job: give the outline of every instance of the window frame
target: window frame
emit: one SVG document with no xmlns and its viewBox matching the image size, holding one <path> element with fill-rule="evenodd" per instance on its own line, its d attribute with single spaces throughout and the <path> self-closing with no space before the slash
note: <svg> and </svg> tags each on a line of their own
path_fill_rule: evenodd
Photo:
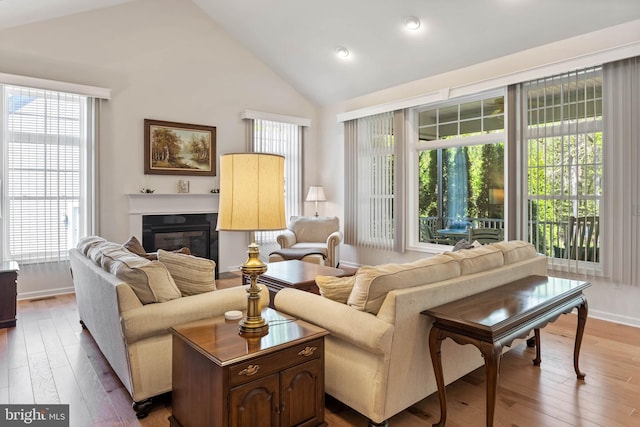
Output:
<svg viewBox="0 0 640 427">
<path fill-rule="evenodd" d="M 419 213 L 419 184 L 418 167 L 419 155 L 421 151 L 452 148 L 500 143 L 504 143 L 504 164 L 503 168 L 505 188 L 504 207 L 505 234 L 507 230 L 508 212 L 507 188 L 509 180 L 507 175 L 508 167 L 508 149 L 507 139 L 508 131 L 507 127 L 509 122 L 508 115 L 509 111 L 507 89 L 503 87 L 486 91 L 480 93 L 422 105 L 409 109 L 406 130 L 409 142 L 406 146 L 407 166 L 406 171 L 407 191 L 409 195 L 405 217 L 408 237 L 407 242 L 407 250 L 436 254 L 452 246 L 433 243 L 420 242 L 419 229 L 420 218 Z M 499 96 L 503 96 L 504 100 L 504 129 L 500 131 L 477 135 L 450 137 L 450 138 L 428 141 L 419 141 L 419 114 L 423 111 L 435 108 L 444 108 Z"/>
</svg>

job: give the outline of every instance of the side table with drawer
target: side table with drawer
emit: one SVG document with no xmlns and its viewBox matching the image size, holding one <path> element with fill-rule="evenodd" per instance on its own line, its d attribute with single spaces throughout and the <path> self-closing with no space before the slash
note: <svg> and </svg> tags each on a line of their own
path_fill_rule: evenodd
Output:
<svg viewBox="0 0 640 427">
<path fill-rule="evenodd" d="M 326 426 L 324 419 L 324 337 L 328 333 L 323 329 L 267 308 L 261 314 L 269 323 L 269 332 L 263 336 L 240 335 L 238 331 L 238 321 L 226 321 L 223 316 L 207 319 L 173 327 L 172 415 L 169 419 L 171 427 L 197 427 L 242 426 L 262 427 L 279 426 Z"/>
<path fill-rule="evenodd" d="M 16 326 L 16 309 L 17 287 L 17 276 L 19 269 L 18 263 L 14 261 L 5 261 L 0 263 L 0 328 L 4 328 Z"/>
</svg>

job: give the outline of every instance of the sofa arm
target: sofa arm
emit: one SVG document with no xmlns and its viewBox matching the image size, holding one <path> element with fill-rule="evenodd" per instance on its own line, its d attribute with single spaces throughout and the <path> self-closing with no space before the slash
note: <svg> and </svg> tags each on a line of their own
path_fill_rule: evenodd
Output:
<svg viewBox="0 0 640 427">
<path fill-rule="evenodd" d="M 326 329 L 331 335 L 376 354 L 390 354 L 394 325 L 384 321 L 369 313 L 358 311 L 349 306 L 323 297 L 318 295 L 291 288 L 281 289 L 276 295 L 275 302 L 276 309 L 308 322 Z"/>
<path fill-rule="evenodd" d="M 165 333 L 173 326 L 193 321 L 221 315 L 230 310 L 247 310 L 247 294 L 245 285 L 176 299 L 161 303 L 149 304 L 121 313 L 121 324 L 125 339 L 129 344 L 145 338 Z M 261 297 L 261 307 L 267 307 L 269 302 L 269 292 L 264 287 Z"/>
<path fill-rule="evenodd" d="M 327 247 L 331 248 L 334 247 L 338 246 L 342 241 L 343 237 L 343 233 L 340 231 L 335 231 L 330 234 L 327 239 Z"/>
<path fill-rule="evenodd" d="M 281 248 L 289 248 L 296 243 L 296 235 L 290 230 L 283 230 L 276 238 L 277 243 L 279 244 Z"/>
</svg>

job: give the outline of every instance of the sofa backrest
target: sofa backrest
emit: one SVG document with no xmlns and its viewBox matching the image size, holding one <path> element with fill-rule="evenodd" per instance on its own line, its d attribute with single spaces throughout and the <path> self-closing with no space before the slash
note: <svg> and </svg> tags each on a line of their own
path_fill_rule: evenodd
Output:
<svg viewBox="0 0 640 427">
<path fill-rule="evenodd" d="M 534 246 L 527 242 L 521 241 L 509 241 L 491 244 L 455 252 L 447 252 L 428 258 L 404 264 L 388 264 L 376 266 L 363 266 L 357 272 L 353 288 L 346 303 L 352 307 L 358 310 L 377 314 L 386 299 L 388 293 L 394 290 L 409 288 L 443 282 L 463 276 L 472 276 L 479 273 L 487 272 L 511 264 L 517 263 L 529 259 L 544 257 L 537 254 Z"/>
<path fill-rule="evenodd" d="M 432 257 L 404 264 L 388 264 L 376 266 L 363 266 L 357 271 L 353 288 L 348 299 L 347 304 L 358 310 L 376 314 L 384 301 L 388 292 L 392 290 L 412 287 L 422 284 L 427 284 L 458 277 L 461 273 L 459 261 L 444 255 L 437 255 Z"/>
<path fill-rule="evenodd" d="M 339 230 L 339 219 L 336 217 L 318 217 L 294 216 L 289 219 L 290 221 L 288 227 L 296 236 L 296 242 L 303 242 L 326 243 L 330 234 Z"/>
<path fill-rule="evenodd" d="M 77 246 L 78 250 L 84 254 L 103 270 L 114 275 L 120 280 L 127 283 L 132 289 L 143 304 L 164 302 L 181 297 L 181 293 L 166 267 L 158 261 L 152 261 L 132 253 L 119 244 L 95 236 L 91 236 L 81 240 Z"/>
</svg>

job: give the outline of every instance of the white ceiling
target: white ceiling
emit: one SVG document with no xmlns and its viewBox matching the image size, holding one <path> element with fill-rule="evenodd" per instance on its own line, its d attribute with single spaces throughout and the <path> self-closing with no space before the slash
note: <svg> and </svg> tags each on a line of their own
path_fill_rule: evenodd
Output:
<svg viewBox="0 0 640 427">
<path fill-rule="evenodd" d="M 523 50 L 623 23 L 640 19 L 640 0 L 321 0 L 191 0 L 223 28 L 308 98 L 320 104 L 328 104 L 493 59 Z M 0 0 L 0 29 L 115 5 L 133 0 Z M 410 33 L 403 28 L 404 19 L 409 16 L 418 16 L 423 24 L 418 32 Z M 338 59 L 334 53 L 336 46 L 344 46 L 352 53 L 347 60 Z"/>
</svg>

